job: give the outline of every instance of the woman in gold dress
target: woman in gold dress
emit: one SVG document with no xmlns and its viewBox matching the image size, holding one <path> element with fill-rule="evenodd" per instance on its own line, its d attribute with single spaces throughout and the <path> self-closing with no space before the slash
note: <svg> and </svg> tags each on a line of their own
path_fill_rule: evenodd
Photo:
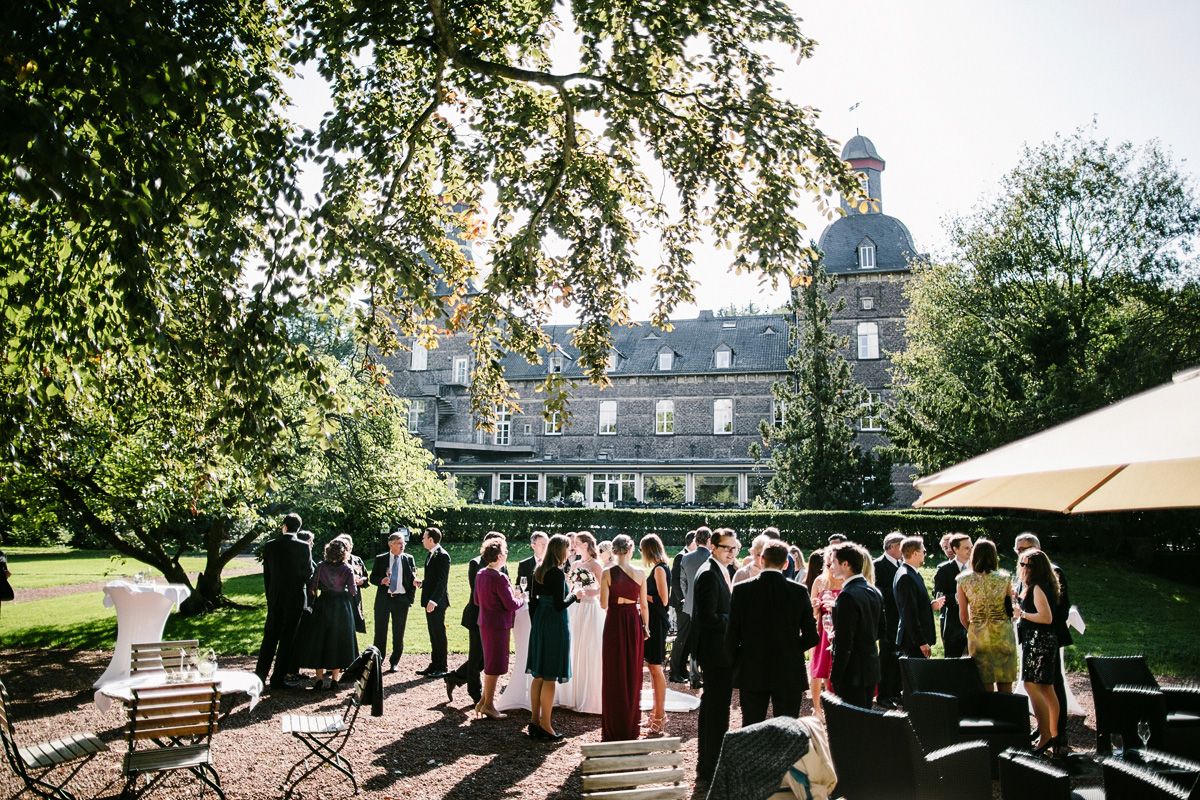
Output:
<svg viewBox="0 0 1200 800">
<path fill-rule="evenodd" d="M 1017 646 L 1011 619 L 1011 586 L 1008 574 L 998 571 L 998 551 L 992 541 L 981 537 L 972 548 L 971 569 L 958 577 L 957 594 L 960 619 L 967 632 L 969 653 L 978 668 L 982 682 L 989 690 L 1010 693 L 1017 676 L 1018 662 Z"/>
</svg>

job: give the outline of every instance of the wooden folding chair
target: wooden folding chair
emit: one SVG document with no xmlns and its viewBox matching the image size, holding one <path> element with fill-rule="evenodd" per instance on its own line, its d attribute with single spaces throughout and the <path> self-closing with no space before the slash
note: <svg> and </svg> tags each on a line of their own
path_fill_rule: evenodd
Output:
<svg viewBox="0 0 1200 800">
<path fill-rule="evenodd" d="M 180 665 L 180 651 L 190 654 L 198 649 L 198 639 L 139 643 L 133 643 L 130 647 L 130 673 L 134 674 L 139 672 L 162 671 L 168 668 L 177 670 Z"/>
<path fill-rule="evenodd" d="M 16 743 L 15 730 L 8 711 L 9 699 L 6 687 L 0 681 L 0 738 L 6 759 L 15 773 L 22 781 L 26 789 L 41 797 L 57 800 L 74 800 L 74 796 L 64 788 L 69 781 L 84 765 L 101 752 L 107 751 L 108 747 L 92 732 L 74 733 L 66 737 L 22 747 Z M 48 774 L 55 769 L 70 764 L 74 764 L 64 777 L 56 783 L 47 780 Z"/>
<path fill-rule="evenodd" d="M 341 714 L 302 715 L 298 714 L 287 714 L 282 717 L 281 724 L 282 732 L 291 735 L 304 744 L 308 751 L 288 772 L 283 783 L 285 800 L 293 794 L 298 784 L 323 766 L 331 766 L 351 779 L 355 795 L 359 791 L 351 763 L 340 753 L 352 734 L 363 700 L 364 693 L 376 664 L 375 659 L 367 659 L 363 674 L 356 683 L 354 690 L 345 702 L 346 707 Z M 297 770 L 303 771 L 292 780 Z"/>
<path fill-rule="evenodd" d="M 586 744 L 580 745 L 584 759 L 581 766 L 583 797 L 610 800 L 670 800 L 686 798 L 692 791 L 683 781 L 681 741 L 678 737 L 659 738 Z"/>
<path fill-rule="evenodd" d="M 222 800 L 224 796 L 219 777 L 212 762 L 211 739 L 217 728 L 220 694 L 214 681 L 133 689 L 126 735 L 129 748 L 122 765 L 126 780 L 122 797 L 136 797 L 148 791 L 171 771 L 186 769 L 196 776 L 202 783 L 213 788 Z M 137 789 L 138 778 L 143 775 L 153 776 L 141 791 Z"/>
</svg>

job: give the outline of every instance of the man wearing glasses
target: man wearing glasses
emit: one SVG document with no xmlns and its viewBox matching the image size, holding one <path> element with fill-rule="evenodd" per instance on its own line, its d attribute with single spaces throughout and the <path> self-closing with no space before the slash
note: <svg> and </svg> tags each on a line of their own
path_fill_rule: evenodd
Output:
<svg viewBox="0 0 1200 800">
<path fill-rule="evenodd" d="M 703 673 L 704 689 L 699 710 L 698 729 L 698 778 L 706 783 L 711 781 L 724 735 L 728 731 L 732 691 L 732 666 L 725 642 L 731 607 L 732 575 L 730 570 L 741 547 L 733 529 L 723 528 L 712 532 L 712 555 L 696 572 L 694 583 L 693 627 L 695 631 L 696 655 Z"/>
<path fill-rule="evenodd" d="M 1068 700 L 1062 665 L 1062 648 L 1072 644 L 1073 640 L 1067 623 L 1070 607 L 1066 580 L 1063 570 L 1053 561 L 1051 565 L 1058 580 L 1060 590 L 1059 601 L 1054 610 L 1054 630 L 1060 649 L 1060 653 L 1053 685 L 1060 707 L 1058 730 L 1054 732 L 1056 736 L 1066 732 Z M 1014 550 L 1019 562 L 1024 552 L 1034 549 L 1042 549 L 1038 537 L 1029 531 L 1017 535 L 1014 544 Z M 1015 589 L 1020 596 L 1024 590 L 1018 569 Z"/>
</svg>

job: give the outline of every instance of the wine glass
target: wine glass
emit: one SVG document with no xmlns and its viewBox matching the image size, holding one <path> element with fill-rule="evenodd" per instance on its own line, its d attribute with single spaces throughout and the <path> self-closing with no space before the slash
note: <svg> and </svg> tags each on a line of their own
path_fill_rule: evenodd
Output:
<svg viewBox="0 0 1200 800">
<path fill-rule="evenodd" d="M 216 655 L 214 649 L 210 647 L 198 649 L 196 662 L 197 670 L 201 678 L 207 680 L 212 678 L 218 668 Z"/>
<path fill-rule="evenodd" d="M 520 590 L 523 595 L 526 591 L 527 583 L 527 579 L 524 575 L 518 578 L 518 585 Z"/>
<path fill-rule="evenodd" d="M 1137 725 L 1137 734 L 1142 743 L 1143 748 L 1147 747 L 1151 734 L 1151 727 L 1149 721 L 1146 719 L 1141 719 Z"/>
</svg>

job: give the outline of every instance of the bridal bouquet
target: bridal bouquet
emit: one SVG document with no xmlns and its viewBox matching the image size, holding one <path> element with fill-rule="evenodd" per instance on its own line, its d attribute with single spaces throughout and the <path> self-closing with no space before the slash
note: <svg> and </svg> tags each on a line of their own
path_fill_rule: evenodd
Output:
<svg viewBox="0 0 1200 800">
<path fill-rule="evenodd" d="M 572 584 L 580 588 L 587 588 L 595 583 L 595 577 L 593 573 L 585 567 L 578 567 L 570 572 L 569 578 Z"/>
</svg>

